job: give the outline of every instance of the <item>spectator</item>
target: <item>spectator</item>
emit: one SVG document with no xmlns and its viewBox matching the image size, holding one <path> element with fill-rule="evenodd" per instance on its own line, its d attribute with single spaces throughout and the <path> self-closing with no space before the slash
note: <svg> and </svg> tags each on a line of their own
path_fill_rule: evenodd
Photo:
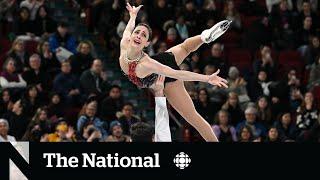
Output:
<svg viewBox="0 0 320 180">
<path fill-rule="evenodd" d="M 133 110 L 133 104 L 129 103 L 127 103 L 123 105 L 122 111 L 122 115 L 123 116 L 119 117 L 119 121 L 121 124 L 122 129 L 124 134 L 130 134 L 130 127 L 134 124 L 140 121 L 135 115 L 134 117 Z"/>
<path fill-rule="evenodd" d="M 89 142 L 98 142 L 102 141 L 102 135 L 100 130 L 96 128 L 93 124 L 87 123 L 83 126 L 81 133 L 82 132 L 80 137 L 78 138 L 80 141 Z"/>
<path fill-rule="evenodd" d="M 80 76 L 82 72 L 90 68 L 90 66 L 92 63 L 94 59 L 92 55 L 93 47 L 92 43 L 89 41 L 83 41 L 79 43 L 76 54 L 71 56 L 70 59 L 71 60 L 72 72 L 76 75 Z"/>
<path fill-rule="evenodd" d="M 214 117 L 216 113 L 217 113 L 219 109 L 218 105 L 213 104 L 210 100 L 210 97 L 207 90 L 203 88 L 198 91 L 198 101 L 195 102 L 195 107 L 197 111 L 209 124 L 213 124 L 214 120 Z"/>
<path fill-rule="evenodd" d="M 109 95 L 109 96 L 102 100 L 102 103 L 100 109 L 102 118 L 106 121 L 111 122 L 111 121 L 116 119 L 116 112 L 120 111 L 124 104 L 123 102 L 123 98 L 121 93 L 121 89 L 119 86 L 115 85 L 113 85 L 110 90 Z M 125 131 L 126 133 L 126 130 Z"/>
<path fill-rule="evenodd" d="M 79 118 L 77 122 L 77 132 L 81 134 L 80 132 L 83 132 L 84 125 L 88 123 L 93 125 L 95 129 L 99 131 L 101 133 L 102 137 L 102 138 L 106 138 L 108 134 L 105 128 L 106 125 L 105 124 L 101 119 L 96 116 L 97 112 L 97 108 L 98 104 L 96 101 L 93 101 L 85 105 L 84 106 L 85 112 Z"/>
<path fill-rule="evenodd" d="M 31 85 L 29 86 L 28 86 L 22 99 L 25 104 L 26 113 L 27 117 L 31 117 L 30 118 L 35 114 L 37 110 L 44 102 L 42 101 L 41 100 L 39 96 L 39 92 L 36 86 L 35 85 Z"/>
<path fill-rule="evenodd" d="M 92 64 L 91 68 L 87 70 L 82 73 L 80 79 L 80 83 L 81 87 L 85 94 L 89 95 L 94 94 L 98 96 L 99 96 L 106 90 L 109 85 L 108 84 L 102 77 L 102 61 L 99 59 L 95 59 Z"/>
<path fill-rule="evenodd" d="M 251 50 L 257 50 L 261 44 L 271 44 L 273 37 L 272 28 L 270 25 L 270 23 L 267 15 L 264 15 L 262 18 L 252 23 L 252 24 L 247 30 L 244 35 L 244 41 L 245 47 L 249 48 Z"/>
<path fill-rule="evenodd" d="M 40 68 L 41 66 L 41 60 L 39 55 L 38 54 L 34 54 L 30 57 L 29 62 L 30 69 L 24 72 L 23 72 L 22 76 L 25 81 L 27 82 L 27 85 L 35 85 L 37 88 L 38 92 L 44 95 L 43 93 L 45 93 L 49 90 L 49 86 L 48 82 L 49 76 L 46 71 L 44 71 Z"/>
<path fill-rule="evenodd" d="M 167 34 L 165 42 L 166 43 L 168 48 L 170 48 L 178 44 L 179 44 L 180 40 L 177 34 L 177 30 L 174 28 L 172 27 L 167 30 Z"/>
<path fill-rule="evenodd" d="M 71 66 L 69 61 L 65 61 L 61 63 L 61 71 L 55 78 L 53 82 L 53 90 L 61 95 L 62 97 L 65 101 L 65 103 L 72 106 L 80 104 L 82 99 L 80 92 L 80 89 L 79 80 L 76 76 L 71 73 Z"/>
<path fill-rule="evenodd" d="M 48 107 L 48 118 L 52 120 L 52 121 L 56 121 L 56 120 L 61 118 L 64 117 L 65 111 L 64 103 L 62 101 L 61 97 L 59 93 L 53 92 L 50 96 L 50 101 Z"/>
<path fill-rule="evenodd" d="M 204 67 L 207 65 L 213 65 L 217 68 L 215 69 L 220 69 L 220 73 L 222 77 L 227 77 L 227 67 L 224 60 L 222 55 L 223 53 L 223 49 L 221 44 L 219 43 L 214 43 L 212 46 L 211 51 L 211 55 L 203 60 L 199 62 L 199 67 L 202 72 L 204 71 Z"/>
<path fill-rule="evenodd" d="M 315 12 L 317 11 L 318 5 L 318 0 L 297 0 L 296 3 L 297 8 L 299 12 L 304 11 L 309 12 L 311 10 Z M 308 3 L 303 3 L 306 2 Z"/>
<path fill-rule="evenodd" d="M 268 77 L 272 80 L 276 77 L 275 76 L 277 68 L 273 59 L 271 55 L 271 50 L 269 46 L 265 45 L 260 48 L 260 53 L 261 57 L 255 61 L 253 66 L 254 74 L 257 76 L 260 70 L 265 70 L 266 72 Z"/>
<path fill-rule="evenodd" d="M 49 38 L 49 42 L 51 50 L 51 52 L 55 53 L 59 51 L 59 47 L 62 47 L 66 49 L 74 54 L 76 53 L 76 40 L 69 32 L 69 31 L 68 27 L 66 23 L 60 22 L 58 25 L 57 30 L 56 32 L 52 34 Z"/>
<path fill-rule="evenodd" d="M 8 135 L 9 130 L 9 126 L 8 121 L 4 119 L 0 119 L 0 142 L 15 142 L 16 140 L 14 136 Z"/>
<path fill-rule="evenodd" d="M 320 54 L 316 59 L 315 63 L 312 66 L 310 72 L 309 79 L 308 88 L 310 89 L 314 86 L 320 85 Z"/>
<path fill-rule="evenodd" d="M 277 129 L 279 134 L 279 137 L 285 141 L 294 141 L 296 138 L 296 127 L 292 119 L 290 112 L 284 112 L 278 117 L 280 117 L 274 124 L 274 125 Z"/>
<path fill-rule="evenodd" d="M 13 103 L 11 97 L 10 90 L 8 89 L 4 89 L 0 94 L 1 94 L 0 105 L 0 117 L 4 114 L 11 110 L 12 110 Z"/>
<path fill-rule="evenodd" d="M 15 39 L 15 40 L 12 45 L 12 46 L 7 55 L 9 57 L 13 58 L 16 67 L 16 71 L 20 73 L 21 72 L 22 72 L 27 64 L 28 64 L 29 56 L 28 52 L 25 51 L 25 46 L 24 41 L 23 41 L 19 39 Z"/>
<path fill-rule="evenodd" d="M 57 27 L 56 23 L 49 15 L 49 11 L 47 7 L 42 5 L 43 6 L 40 6 L 37 12 L 36 18 L 35 21 L 35 25 L 37 28 L 36 32 L 34 33 L 38 36 L 48 37 L 53 33 L 54 33 Z"/>
<path fill-rule="evenodd" d="M 10 30 L 12 30 L 13 22 L 14 24 L 15 17 L 18 11 L 19 7 L 17 3 L 17 1 L 9 0 L 4 0 L 0 2 L 0 21 L 3 23 L 0 23 L 0 31 L 3 30 L 3 31 L 3 33 L 9 33 Z M 6 28 L 4 28 L 7 24 L 8 29 L 4 30 Z M 1 26 L 3 25 L 4 27 Z"/>
<path fill-rule="evenodd" d="M 129 13 L 130 12 L 126 11 L 122 14 L 122 19 L 119 23 L 117 27 L 117 35 L 120 37 L 118 38 L 122 38 L 123 33 L 130 18 Z"/>
<path fill-rule="evenodd" d="M 224 105 L 223 105 L 221 109 L 226 110 L 230 116 L 229 122 L 232 126 L 236 126 L 237 124 L 241 122 L 241 120 L 245 118 L 243 112 L 240 107 L 239 102 L 238 96 L 237 93 L 233 92 L 231 92 L 228 94 L 228 98 Z"/>
<path fill-rule="evenodd" d="M 257 110 L 253 107 L 248 107 L 245 111 L 245 119 L 244 121 L 239 123 L 236 128 L 238 133 L 240 133 L 243 126 L 247 125 L 247 126 L 251 127 L 253 135 L 255 139 L 263 137 L 266 135 L 266 129 L 261 123 L 257 122 Z"/>
<path fill-rule="evenodd" d="M 260 123 L 264 125 L 264 127 L 266 127 L 268 128 L 272 126 L 274 121 L 274 118 L 273 120 L 271 109 L 269 104 L 268 99 L 266 96 L 262 96 L 257 99 L 257 115 Z"/>
<path fill-rule="evenodd" d="M 287 48 L 292 47 L 293 41 L 293 30 L 294 26 L 293 19 L 294 17 L 291 10 L 292 8 L 292 2 L 287 0 L 281 0 L 279 6 L 276 8 L 272 9 L 271 13 L 270 14 L 270 23 L 272 26 L 274 30 L 275 40 L 277 49 L 278 48 L 283 49 Z M 290 6 L 290 2 L 291 4 L 291 9 Z"/>
<path fill-rule="evenodd" d="M 213 26 L 215 22 L 217 22 L 220 17 L 220 10 L 217 6 L 216 0 L 206 0 L 203 2 L 203 6 L 200 12 L 200 16 L 198 22 L 199 20 L 200 25 L 204 25 L 207 24 L 208 21 L 212 22 L 212 24 L 206 26 L 201 29 L 206 29 L 211 27 Z"/>
<path fill-rule="evenodd" d="M 6 88 L 13 92 L 13 95 L 20 95 L 22 88 L 24 88 L 26 87 L 26 83 L 22 77 L 21 74 L 17 73 L 15 65 L 15 62 L 13 58 L 9 57 L 5 62 L 3 65 L 3 71 L 1 72 L 0 79 L 0 85 L 2 89 Z"/>
<path fill-rule="evenodd" d="M 36 18 L 37 12 L 39 8 L 44 2 L 44 0 L 36 1 L 38 0 L 25 0 L 20 3 L 20 8 L 26 7 L 25 8 L 29 9 L 30 13 L 31 13 L 30 18 L 30 20 L 34 21 Z"/>
<path fill-rule="evenodd" d="M 17 140 L 21 140 L 22 137 L 26 131 L 28 125 L 30 120 L 25 116 L 25 105 L 21 103 L 23 102 L 20 100 L 19 100 L 14 103 L 12 110 L 3 115 L 3 118 L 7 120 L 8 120 L 10 128 L 9 130 L 9 134 L 10 134 L 16 138 Z"/>
<path fill-rule="evenodd" d="M 74 142 L 76 141 L 76 137 L 75 132 L 73 128 L 74 127 L 68 126 L 68 124 L 64 121 L 59 121 L 55 128 L 55 132 L 48 135 L 48 142 Z"/>
<path fill-rule="evenodd" d="M 279 133 L 277 129 L 278 128 L 272 127 L 271 127 L 268 132 L 268 137 L 267 135 L 266 142 L 272 143 L 270 142 L 280 142 L 282 141 L 279 135 Z"/>
<path fill-rule="evenodd" d="M 311 40 L 307 48 L 306 47 L 306 51 L 304 55 L 304 59 L 306 64 L 307 64 L 306 68 L 309 68 L 312 64 L 316 62 L 317 59 L 316 59 L 320 54 L 320 46 L 319 37 L 315 36 L 314 35 L 311 39 Z"/>
<path fill-rule="evenodd" d="M 111 135 L 108 136 L 105 141 L 108 142 L 130 142 L 130 137 L 123 132 L 122 126 L 120 122 L 118 121 L 114 121 L 110 123 L 110 131 Z"/>
<path fill-rule="evenodd" d="M 137 122 L 139 123 L 135 123 L 130 129 L 131 139 L 132 142 L 153 142 L 154 140 L 154 128 L 150 127 L 152 126 L 144 122 Z"/>
<path fill-rule="evenodd" d="M 258 73 L 258 75 L 254 78 L 249 86 L 248 92 L 251 100 L 256 101 L 258 97 L 262 95 L 269 96 L 270 94 L 270 87 L 269 87 L 272 82 L 270 81 L 269 81 L 267 73 L 264 69 L 261 69 Z"/>
<path fill-rule="evenodd" d="M 19 11 L 19 15 L 17 21 L 15 23 L 15 34 L 18 35 L 22 35 L 29 36 L 31 38 L 35 36 L 35 27 L 33 23 L 30 19 L 30 10 L 29 12 L 28 8 L 21 8 Z"/>
<path fill-rule="evenodd" d="M 300 107 L 297 110 L 297 118 L 296 123 L 298 136 L 297 139 L 299 141 L 310 141 L 316 137 L 310 137 L 309 134 L 312 127 L 313 126 L 314 126 L 318 119 L 319 111 L 316 106 L 316 103 L 314 102 L 314 98 L 312 93 L 311 92 L 307 92 L 305 95 L 304 100 Z"/>
<path fill-rule="evenodd" d="M 175 25 L 175 27 L 182 41 L 183 40 L 184 40 L 188 38 L 189 36 L 188 28 L 185 22 L 184 16 L 183 15 L 179 15 L 181 16 L 178 16 L 177 21 Z"/>
<path fill-rule="evenodd" d="M 50 45 L 48 41 L 43 41 L 39 43 L 37 49 L 37 53 L 40 55 L 41 59 L 41 69 L 49 73 L 51 74 L 49 75 L 55 76 L 57 72 L 60 68 L 61 65 L 57 58 L 55 54 L 50 51 Z"/>
<path fill-rule="evenodd" d="M 233 66 L 229 68 L 228 79 L 228 89 L 225 90 L 229 92 L 234 92 L 238 94 L 239 102 L 241 105 L 245 105 L 246 103 L 250 102 L 250 98 L 248 95 L 248 93 L 246 87 L 247 83 L 240 75 L 240 73 L 238 69 L 234 66 Z"/>
<path fill-rule="evenodd" d="M 239 142 L 253 142 L 254 138 L 254 137 L 251 127 L 247 125 L 243 125 L 245 126 L 241 127 L 238 134 L 239 134 Z"/>
<path fill-rule="evenodd" d="M 313 10 L 317 8 L 317 6 L 311 6 L 311 1 L 313 1 L 312 4 L 314 5 L 318 3 L 315 3 L 314 0 L 308 1 L 309 0 L 304 0 L 301 4 L 301 0 L 297 0 L 299 1 L 297 5 L 298 9 L 300 12 L 300 14 L 298 16 L 298 23 L 303 22 L 303 20 L 307 17 L 311 17 L 314 24 L 313 26 L 316 28 L 318 27 L 318 18 L 316 13 L 311 11 L 313 7 Z M 300 24 L 297 25 L 300 26 Z"/>
<path fill-rule="evenodd" d="M 314 30 L 312 29 L 312 25 L 313 21 L 311 17 L 309 16 L 308 16 L 303 19 L 303 27 L 298 30 L 296 34 L 296 44 L 300 53 L 300 54 L 305 55 L 307 47 L 309 43 L 309 39 L 315 34 Z"/>
<path fill-rule="evenodd" d="M 273 7 L 278 5 L 280 6 L 284 4 L 286 4 L 287 8 L 290 10 L 294 9 L 293 8 L 293 5 L 292 0 L 266 0 L 266 5 L 269 13 L 273 13 L 271 12 L 275 9 Z"/>
<path fill-rule="evenodd" d="M 42 135 L 46 134 L 51 132 L 51 129 L 52 123 L 48 118 L 47 114 L 48 112 L 45 106 L 41 108 L 38 108 L 34 116 L 29 124 L 26 132 L 24 135 L 23 140 L 25 140 L 39 142 Z"/>
<path fill-rule="evenodd" d="M 217 125 L 214 125 L 212 126 L 213 130 L 219 141 L 220 142 L 235 142 L 237 141 L 237 137 L 235 128 L 233 126 L 229 125 L 229 116 L 228 112 L 224 110 L 220 110 L 217 114 Z"/>
<path fill-rule="evenodd" d="M 158 14 L 155 16 L 150 16 L 150 22 L 151 27 L 157 29 L 157 30 L 161 30 L 165 22 L 171 19 L 174 15 L 174 9 L 168 4 L 168 0 L 156 0 L 153 6 L 149 10 L 148 14 Z"/>
<path fill-rule="evenodd" d="M 237 30 L 240 30 L 241 28 L 241 20 L 239 12 L 237 11 L 234 5 L 234 1 L 233 0 L 229 0 L 224 3 L 226 3 L 224 7 L 223 14 L 224 18 L 228 20 L 232 21 L 231 27 Z"/>
</svg>

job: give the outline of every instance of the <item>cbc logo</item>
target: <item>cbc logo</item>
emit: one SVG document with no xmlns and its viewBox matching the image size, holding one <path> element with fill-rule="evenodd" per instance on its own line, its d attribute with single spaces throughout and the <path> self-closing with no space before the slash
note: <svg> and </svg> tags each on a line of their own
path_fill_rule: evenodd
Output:
<svg viewBox="0 0 320 180">
<path fill-rule="evenodd" d="M 191 158 L 188 156 L 189 155 L 183 152 L 180 152 L 180 153 L 176 155 L 173 161 L 178 168 L 180 169 L 184 169 L 189 166 L 190 162 L 191 164 Z"/>
</svg>

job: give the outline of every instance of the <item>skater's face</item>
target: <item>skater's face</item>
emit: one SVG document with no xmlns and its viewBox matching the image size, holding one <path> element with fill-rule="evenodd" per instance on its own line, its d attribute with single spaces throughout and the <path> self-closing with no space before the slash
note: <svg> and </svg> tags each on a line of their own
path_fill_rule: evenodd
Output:
<svg viewBox="0 0 320 180">
<path fill-rule="evenodd" d="M 137 26 L 131 35 L 130 43 L 132 47 L 133 47 L 139 50 L 142 50 L 149 45 L 149 36 L 150 36 L 148 28 L 144 26 Z"/>
</svg>

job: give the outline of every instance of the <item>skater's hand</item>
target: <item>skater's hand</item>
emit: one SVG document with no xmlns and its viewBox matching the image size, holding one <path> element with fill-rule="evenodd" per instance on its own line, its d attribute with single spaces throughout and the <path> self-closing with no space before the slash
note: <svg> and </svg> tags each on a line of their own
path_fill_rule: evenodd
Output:
<svg viewBox="0 0 320 180">
<path fill-rule="evenodd" d="M 159 75 L 156 82 L 150 87 L 153 90 L 156 97 L 163 97 L 164 95 L 163 91 L 164 87 L 165 76 L 163 76 Z"/>
<path fill-rule="evenodd" d="M 137 15 L 139 11 L 143 5 L 137 6 L 139 7 L 131 6 L 128 2 L 126 7 L 129 12 L 130 16 L 130 17 L 134 17 L 137 16 Z"/>
<path fill-rule="evenodd" d="M 208 83 L 209 83 L 213 85 L 218 85 L 216 86 L 222 87 L 222 86 L 226 88 L 228 88 L 227 82 L 228 81 L 224 79 L 218 76 L 218 75 L 220 71 L 219 68 L 214 74 L 210 75 L 208 79 Z"/>
</svg>

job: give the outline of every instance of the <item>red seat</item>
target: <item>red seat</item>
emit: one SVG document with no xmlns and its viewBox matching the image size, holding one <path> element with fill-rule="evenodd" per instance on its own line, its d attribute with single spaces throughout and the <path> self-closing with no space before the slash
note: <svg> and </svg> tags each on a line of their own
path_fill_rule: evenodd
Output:
<svg viewBox="0 0 320 180">
<path fill-rule="evenodd" d="M 251 27 L 252 24 L 260 18 L 261 17 L 255 16 L 241 16 L 242 25 L 244 29 Z"/>
<path fill-rule="evenodd" d="M 9 51 L 9 50 L 11 46 L 11 42 L 9 40 L 5 39 L 0 39 L 0 54 L 5 53 L 8 51 Z"/>
<path fill-rule="evenodd" d="M 238 49 L 234 49 L 229 52 L 227 58 L 228 56 L 228 63 L 233 66 L 236 66 L 241 72 L 251 70 L 252 66 L 252 58 L 251 54 L 248 50 Z"/>
<path fill-rule="evenodd" d="M 38 42 L 34 41 L 26 41 L 25 44 L 26 51 L 30 53 L 30 54 L 38 52 L 37 51 Z"/>
<path fill-rule="evenodd" d="M 278 61 L 280 65 L 283 65 L 286 70 L 287 68 L 288 67 L 294 67 L 298 69 L 299 69 L 303 68 L 304 64 L 299 53 L 296 51 L 284 51 L 279 53 L 279 57 Z"/>
<path fill-rule="evenodd" d="M 225 44 L 236 44 L 241 42 L 241 35 L 238 33 L 234 31 L 227 31 L 223 36 L 222 34 L 221 41 Z"/>
<path fill-rule="evenodd" d="M 317 104 L 318 102 L 318 106 L 320 109 L 320 86 L 317 86 L 313 87 L 313 88 L 312 92 L 316 101 Z"/>
</svg>

